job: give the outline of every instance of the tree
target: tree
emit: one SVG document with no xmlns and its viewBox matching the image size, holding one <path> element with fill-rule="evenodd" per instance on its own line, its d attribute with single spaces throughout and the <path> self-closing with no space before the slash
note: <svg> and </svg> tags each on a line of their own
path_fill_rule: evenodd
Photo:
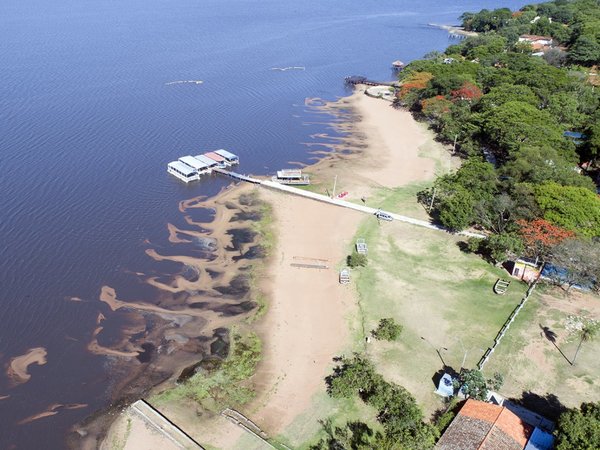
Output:
<svg viewBox="0 0 600 450">
<path fill-rule="evenodd" d="M 568 287 L 567 292 L 575 285 L 585 287 L 592 287 L 596 282 L 600 282 L 600 244 L 592 241 L 576 239 L 565 239 L 553 248 L 551 261 L 556 267 L 557 281 L 562 284 L 566 283 Z"/>
<path fill-rule="evenodd" d="M 353 251 L 353 253 L 347 257 L 347 265 L 352 268 L 359 267 L 363 267 L 367 265 L 368 263 L 368 259 L 366 255 L 365 254 L 361 254 L 355 251 Z"/>
<path fill-rule="evenodd" d="M 511 156 L 500 169 L 500 172 L 503 176 L 510 177 L 511 181 L 516 183 L 525 182 L 540 184 L 547 182 L 554 182 L 566 186 L 576 186 L 583 187 L 594 190 L 594 183 L 589 177 L 583 176 L 574 170 L 574 163 L 564 160 L 553 147 L 546 146 L 542 147 L 532 146 L 523 146 L 520 150 Z"/>
<path fill-rule="evenodd" d="M 483 375 L 482 372 L 476 369 L 470 370 L 463 370 L 459 376 L 458 385 L 461 386 L 461 390 L 467 398 L 472 398 L 483 401 L 487 400 L 487 397 L 490 389 L 499 389 L 503 383 L 503 378 L 501 374 L 495 372 L 492 379 L 486 380 Z"/>
<path fill-rule="evenodd" d="M 574 366 L 581 347 L 584 342 L 588 342 L 593 340 L 597 337 L 600 330 L 600 323 L 593 321 L 586 321 L 578 332 L 577 334 L 580 340 L 573 359 L 572 363 Z"/>
<path fill-rule="evenodd" d="M 482 373 L 478 370 L 472 369 L 474 370 L 466 370 L 462 371 L 459 377 L 459 385 L 462 386 L 461 390 L 467 398 L 472 398 L 483 401 L 487 400 L 488 391 L 486 383 Z"/>
<path fill-rule="evenodd" d="M 428 98 L 421 101 L 421 106 L 423 115 L 430 119 L 434 120 L 438 120 L 444 115 L 449 113 L 452 105 L 452 102 L 441 95 L 438 95 L 432 98 Z"/>
<path fill-rule="evenodd" d="M 358 354 L 354 354 L 352 358 L 343 357 L 339 359 L 338 364 L 334 369 L 334 373 L 327 378 L 328 392 L 333 398 L 346 398 L 357 394 L 359 390 L 368 391 L 372 391 L 376 385 L 382 381 L 381 375 L 376 374 L 374 367 L 371 362 L 364 357 Z"/>
<path fill-rule="evenodd" d="M 598 64 L 600 61 L 600 45 L 596 39 L 591 36 L 583 35 L 577 38 L 570 50 L 569 56 L 572 61 L 584 65 L 589 65 Z"/>
<path fill-rule="evenodd" d="M 584 188 L 569 186 L 562 186 L 556 183 L 545 183 L 545 184 L 534 186 L 535 199 L 543 213 L 543 217 L 551 223 L 572 231 L 582 236 L 589 237 L 600 236 L 600 199 L 595 192 Z"/>
<path fill-rule="evenodd" d="M 452 193 L 444 197 L 439 203 L 439 220 L 444 226 L 453 231 L 459 231 L 468 227 L 473 221 L 473 210 L 475 202 L 471 193 L 459 185 Z"/>
<path fill-rule="evenodd" d="M 482 97 L 478 105 L 478 110 L 486 111 L 500 106 L 508 102 L 514 101 L 518 101 L 529 104 L 536 107 L 540 104 L 540 100 L 530 87 L 522 85 L 509 83 L 511 84 L 503 84 L 491 88 L 489 92 Z"/>
<path fill-rule="evenodd" d="M 558 421 L 558 426 L 555 433 L 557 438 L 556 450 L 594 450 L 600 448 L 600 402 L 595 403 L 583 403 L 580 408 L 571 409 L 561 415 Z"/>
<path fill-rule="evenodd" d="M 519 101 L 510 101 L 488 112 L 485 116 L 482 130 L 487 134 L 489 141 L 510 155 L 516 152 L 524 145 L 535 146 L 541 146 L 548 145 L 562 150 L 561 154 L 570 155 L 573 151 L 573 147 L 569 146 L 563 135 L 562 129 L 549 112 L 539 110 L 530 104 Z"/>
<path fill-rule="evenodd" d="M 545 258 L 549 253 L 552 248 L 564 240 L 573 237 L 574 233 L 561 227 L 556 226 L 544 219 L 536 219 L 531 221 L 522 220 L 518 220 L 517 223 L 520 228 L 519 233 L 524 243 L 526 249 L 529 255 L 535 258 Z"/>
<path fill-rule="evenodd" d="M 471 82 L 465 81 L 459 89 L 451 91 L 451 96 L 454 101 L 464 101 L 471 102 L 479 100 L 483 95 L 480 88 Z"/>
<path fill-rule="evenodd" d="M 398 339 L 402 331 L 403 327 L 399 324 L 392 318 L 384 318 L 379 321 L 378 327 L 370 333 L 377 339 L 382 340 L 393 341 Z"/>
<path fill-rule="evenodd" d="M 481 250 L 488 255 L 493 262 L 497 264 L 506 260 L 510 257 L 515 257 L 521 255 L 523 251 L 523 245 L 522 241 L 518 236 L 511 233 L 503 233 L 499 234 L 494 234 L 485 239 L 483 243 L 483 247 Z"/>
<path fill-rule="evenodd" d="M 507 193 L 503 193 L 494 197 L 490 200 L 482 200 L 476 204 L 474 210 L 478 223 L 484 226 L 488 229 L 496 233 L 503 233 L 510 222 L 511 222 L 512 214 L 515 209 L 516 204 Z"/>
</svg>

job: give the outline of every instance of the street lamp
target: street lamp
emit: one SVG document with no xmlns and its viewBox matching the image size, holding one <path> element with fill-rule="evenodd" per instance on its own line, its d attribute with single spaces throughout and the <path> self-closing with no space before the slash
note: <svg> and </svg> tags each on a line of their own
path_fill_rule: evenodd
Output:
<svg viewBox="0 0 600 450">
<path fill-rule="evenodd" d="M 425 337 L 421 336 L 421 339 L 428 343 L 434 349 L 438 355 L 444 367 L 446 367 L 447 366 L 441 354 L 441 350 L 445 350 L 448 351 L 448 348 L 444 347 L 436 348 L 432 343 L 428 341 Z"/>
</svg>

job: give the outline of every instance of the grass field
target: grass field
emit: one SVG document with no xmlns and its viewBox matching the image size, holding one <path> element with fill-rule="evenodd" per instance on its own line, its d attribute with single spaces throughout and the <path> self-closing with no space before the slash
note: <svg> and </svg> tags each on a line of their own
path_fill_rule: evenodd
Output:
<svg viewBox="0 0 600 450">
<path fill-rule="evenodd" d="M 462 367 L 474 368 L 484 351 L 492 344 L 496 334 L 514 307 L 518 304 L 526 289 L 525 285 L 514 281 L 505 296 L 494 295 L 492 288 L 498 277 L 507 277 L 504 271 L 488 264 L 476 256 L 463 253 L 458 247 L 459 238 L 448 234 L 417 228 L 408 224 L 394 223 L 379 224 L 374 220 L 367 220 L 356 235 L 365 238 L 369 244 L 369 265 L 357 272 L 357 287 L 363 317 L 355 319 L 355 345 L 363 346 L 385 376 L 410 390 L 427 413 L 431 413 L 442 405 L 441 399 L 432 392 L 435 388 L 432 377 L 446 365 L 457 371 Z M 374 341 L 366 345 L 364 340 L 380 319 L 390 316 L 405 327 L 399 341 L 393 343 Z M 397 212 L 395 205 L 404 201 L 407 192 L 399 190 L 383 202 L 387 208 Z"/>
<path fill-rule="evenodd" d="M 434 375 L 444 369 L 474 368 L 512 311 L 526 293 L 527 285 L 514 279 L 506 294 L 501 296 L 493 293 L 493 285 L 498 278 L 509 278 L 503 269 L 488 264 L 476 255 L 462 253 L 458 245 L 462 238 L 397 222 L 379 224 L 374 218 L 367 218 L 357 232 L 356 238 L 366 238 L 369 248 L 367 267 L 352 270 L 352 277 L 359 304 L 358 314 L 347 319 L 353 333 L 353 342 L 346 352 L 365 351 L 385 378 L 405 387 L 414 395 L 427 417 L 443 406 L 442 398 L 434 394 Z M 583 401 L 600 401 L 600 361 L 597 357 L 600 341 L 584 343 L 575 367 L 571 365 L 560 352 L 541 332 L 541 326 L 548 327 L 557 334 L 557 346 L 571 359 L 578 342 L 567 333 L 565 322 L 570 314 L 600 318 L 600 300 L 597 296 L 576 294 L 566 297 L 557 290 L 541 286 L 534 292 L 484 369 L 484 376 L 491 377 L 496 371 L 503 375 L 505 383 L 500 392 L 503 396 L 520 398 L 523 392 L 529 392 L 529 398 L 550 398 L 550 403 L 577 406 Z M 306 417 L 333 418 L 335 425 L 359 418 L 377 428 L 374 414 L 359 399 L 342 401 L 331 399 L 324 392 L 316 398 Z M 424 185 L 414 185 L 399 189 L 384 189 L 371 199 L 384 209 L 417 217 L 424 215 L 423 208 L 415 201 L 415 195 Z M 278 439 L 295 448 L 303 448 L 325 434 L 300 416 Z M 405 328 L 397 342 L 365 341 L 381 318 L 392 317 Z M 548 393 L 558 395 L 558 400 L 551 397 Z"/>
<path fill-rule="evenodd" d="M 543 398 L 554 395 L 561 404 L 567 407 L 579 406 L 582 401 L 600 401 L 600 360 L 597 356 L 600 352 L 600 339 L 583 344 L 575 365 L 571 365 L 579 340 L 568 328 L 569 316 L 600 318 L 600 297 L 590 294 L 573 293 L 568 296 L 557 288 L 550 289 L 542 287 L 534 293 L 487 365 L 486 370 L 491 371 L 504 369 L 506 373 L 506 382 L 501 391 L 503 395 L 520 398 L 524 392 L 526 396 Z M 543 333 L 544 327 L 552 333 Z M 547 337 L 554 336 L 554 343 Z"/>
</svg>

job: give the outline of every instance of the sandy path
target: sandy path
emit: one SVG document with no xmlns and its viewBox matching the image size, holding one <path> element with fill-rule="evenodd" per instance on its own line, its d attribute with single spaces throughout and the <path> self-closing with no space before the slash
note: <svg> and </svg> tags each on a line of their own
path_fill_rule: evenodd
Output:
<svg viewBox="0 0 600 450">
<path fill-rule="evenodd" d="M 269 309 L 262 325 L 264 357 L 256 376 L 260 394 L 249 410 L 253 419 L 273 435 L 280 433 L 300 414 L 308 409 L 314 394 L 324 389 L 324 377 L 329 373 L 333 358 L 350 345 L 347 318 L 355 308 L 354 292 L 351 287 L 341 287 L 338 283 L 337 266 L 351 250 L 353 237 L 364 215 L 310 200 L 263 189 L 260 196 L 273 205 L 277 243 L 264 287 L 269 294 Z M 363 186 L 355 186 L 354 192 L 368 193 L 371 187 L 383 186 L 394 187 L 433 178 L 435 161 L 419 156 L 419 147 L 432 140 L 431 134 L 421 125 L 415 122 L 409 113 L 391 108 L 390 103 L 365 96 L 361 91 L 340 101 L 354 109 L 362 119 L 352 126 L 364 147 L 359 158 L 327 159 L 317 164 L 320 177 L 336 174 L 349 177 L 354 173 Z M 330 270 L 302 269 L 289 266 L 295 256 L 329 260 Z"/>
</svg>

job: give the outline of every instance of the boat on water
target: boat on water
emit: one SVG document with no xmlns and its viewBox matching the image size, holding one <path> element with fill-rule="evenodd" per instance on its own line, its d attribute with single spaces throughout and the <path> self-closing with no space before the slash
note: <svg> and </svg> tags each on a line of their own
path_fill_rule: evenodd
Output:
<svg viewBox="0 0 600 450">
<path fill-rule="evenodd" d="M 282 184 L 291 185 L 310 185 L 310 179 L 308 175 L 302 174 L 302 171 L 299 169 L 284 169 L 277 171 L 277 175 L 272 177 L 272 181 Z"/>
</svg>

